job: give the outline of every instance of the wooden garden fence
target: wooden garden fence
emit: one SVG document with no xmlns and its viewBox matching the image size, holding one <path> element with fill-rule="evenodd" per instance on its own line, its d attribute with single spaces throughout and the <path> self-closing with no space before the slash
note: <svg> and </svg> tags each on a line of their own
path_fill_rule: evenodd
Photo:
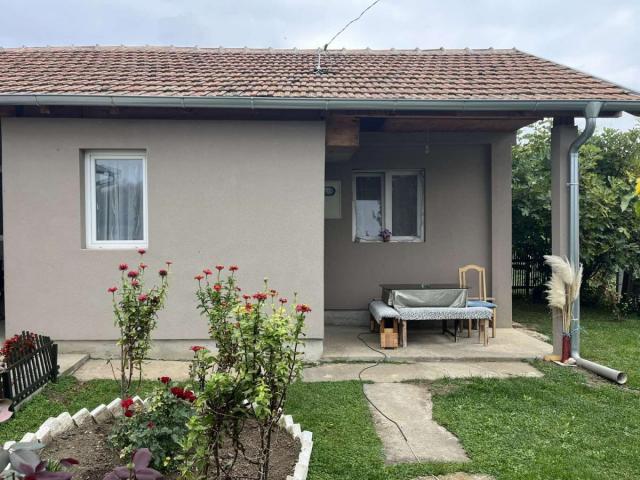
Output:
<svg viewBox="0 0 640 480">
<path fill-rule="evenodd" d="M 545 283 L 548 279 L 549 273 L 544 263 L 544 259 L 535 257 L 531 255 L 514 252 L 512 256 L 512 293 L 516 296 L 532 297 L 535 290 L 543 287 Z"/>
<path fill-rule="evenodd" d="M 8 349 L 5 358 L 5 369 L 0 376 L 3 398 L 12 400 L 12 408 L 14 408 L 49 382 L 57 380 L 59 368 L 58 363 L 58 346 L 49 337 L 38 335 L 24 331 L 14 338 L 17 348 Z"/>
</svg>

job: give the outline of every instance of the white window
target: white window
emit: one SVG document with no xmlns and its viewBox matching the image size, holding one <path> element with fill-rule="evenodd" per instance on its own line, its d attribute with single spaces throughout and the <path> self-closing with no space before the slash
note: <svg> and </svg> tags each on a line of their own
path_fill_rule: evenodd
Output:
<svg viewBox="0 0 640 480">
<path fill-rule="evenodd" d="M 87 151 L 85 156 L 86 238 L 86 248 L 132 248 L 148 246 L 147 212 L 146 157 L 143 151 Z"/>
<path fill-rule="evenodd" d="M 424 240 L 424 175 L 422 171 L 414 170 L 389 170 L 387 171 L 355 172 L 353 179 L 353 241 L 357 242 L 378 241 L 383 241 L 382 232 L 386 230 L 391 233 L 390 242 L 419 242 Z"/>
</svg>

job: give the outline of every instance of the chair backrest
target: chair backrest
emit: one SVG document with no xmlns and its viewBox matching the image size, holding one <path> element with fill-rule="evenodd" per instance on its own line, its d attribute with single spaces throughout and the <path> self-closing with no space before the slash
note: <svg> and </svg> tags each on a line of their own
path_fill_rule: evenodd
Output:
<svg viewBox="0 0 640 480">
<path fill-rule="evenodd" d="M 478 297 L 480 300 L 487 301 L 486 282 L 486 277 L 485 268 L 474 264 L 470 264 L 459 268 L 458 271 L 459 279 L 459 283 L 460 287 L 468 287 L 472 286 L 467 282 L 467 272 L 476 272 L 478 275 Z"/>
</svg>

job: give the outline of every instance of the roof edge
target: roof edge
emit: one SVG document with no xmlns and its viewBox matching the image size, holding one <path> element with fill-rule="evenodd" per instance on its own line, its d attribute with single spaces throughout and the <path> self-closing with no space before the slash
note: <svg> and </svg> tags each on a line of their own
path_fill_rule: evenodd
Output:
<svg viewBox="0 0 640 480">
<path fill-rule="evenodd" d="M 601 112 L 617 112 L 640 113 L 640 101 L 591 99 L 575 100 L 475 100 L 463 99 L 459 100 L 361 99 L 284 97 L 193 97 L 91 95 L 0 95 L 0 105 L 15 106 L 74 106 L 97 107 L 145 107 L 178 108 L 274 109 L 301 110 L 359 110 L 422 111 L 449 110 L 476 111 L 528 111 L 532 112 L 553 111 L 583 111 L 590 102 L 598 102 L 602 104 Z"/>
</svg>

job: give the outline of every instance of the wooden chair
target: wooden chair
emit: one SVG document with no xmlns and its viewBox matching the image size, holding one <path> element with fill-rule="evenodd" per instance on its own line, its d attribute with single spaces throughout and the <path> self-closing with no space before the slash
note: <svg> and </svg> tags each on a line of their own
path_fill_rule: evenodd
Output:
<svg viewBox="0 0 640 480">
<path fill-rule="evenodd" d="M 498 307 L 494 302 L 494 298 L 487 296 L 485 268 L 474 264 L 469 264 L 458 269 L 459 283 L 460 287 L 464 287 L 468 288 L 470 285 L 467 281 L 467 273 L 475 271 L 478 275 L 478 297 L 469 296 L 467 300 L 467 306 L 482 307 L 490 308 L 493 314 L 490 321 L 492 329 L 492 338 L 496 337 L 497 317 L 496 312 Z M 488 346 L 488 337 L 485 322 L 481 322 L 479 326 L 479 337 L 484 336 L 484 344 Z M 471 337 L 471 319 L 467 323 L 468 336 Z"/>
</svg>

